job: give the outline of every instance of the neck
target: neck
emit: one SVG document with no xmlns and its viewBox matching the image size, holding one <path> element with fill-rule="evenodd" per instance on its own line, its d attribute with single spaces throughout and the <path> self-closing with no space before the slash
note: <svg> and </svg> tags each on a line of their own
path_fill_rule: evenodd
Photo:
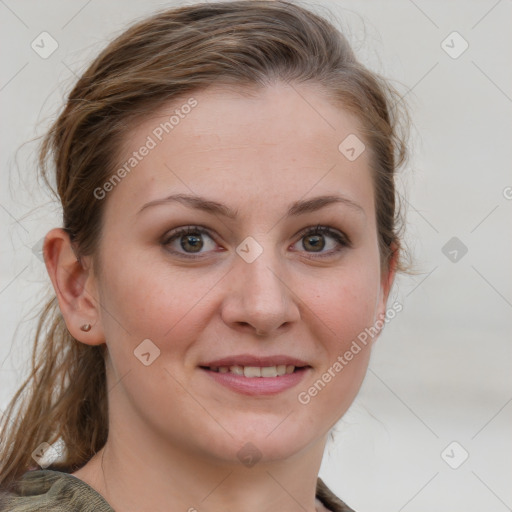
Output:
<svg viewBox="0 0 512 512">
<path fill-rule="evenodd" d="M 116 512 L 133 512 L 143 510 L 162 512 L 172 509 L 194 512 L 202 511 L 241 510 L 245 512 L 315 512 L 316 483 L 325 444 L 326 438 L 285 460 L 260 462 L 249 468 L 238 462 L 211 460 L 199 454 L 194 454 L 164 445 L 161 439 L 150 439 L 147 433 L 139 438 L 130 436 L 135 432 L 132 426 L 121 433 L 110 432 L 106 445 L 81 469 L 72 475 L 83 480 L 100 493 Z"/>
</svg>

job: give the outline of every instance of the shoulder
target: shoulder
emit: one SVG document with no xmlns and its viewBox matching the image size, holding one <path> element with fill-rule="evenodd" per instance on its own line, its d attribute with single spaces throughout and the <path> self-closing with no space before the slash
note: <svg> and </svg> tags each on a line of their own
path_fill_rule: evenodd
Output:
<svg viewBox="0 0 512 512">
<path fill-rule="evenodd" d="M 66 512 L 70 510 L 78 512 L 114 512 L 101 495 L 81 480 L 67 473 L 51 470 L 36 470 L 26 472 L 16 483 L 14 490 L 9 493 L 0 496 L 0 512 L 35 512 L 39 511 L 52 512 Z"/>
<path fill-rule="evenodd" d="M 17 483 L 14 492 L 7 494 L 0 495 L 0 512 L 66 512 L 70 510 L 77 512 L 114 512 L 101 495 L 81 480 L 67 473 L 53 470 L 38 470 L 26 472 Z M 317 481 L 316 497 L 330 512 L 356 512 L 333 494 L 319 477 Z"/>
<path fill-rule="evenodd" d="M 356 512 L 347 505 L 334 494 L 319 477 L 317 480 L 316 497 L 329 511 L 334 512 Z"/>
</svg>

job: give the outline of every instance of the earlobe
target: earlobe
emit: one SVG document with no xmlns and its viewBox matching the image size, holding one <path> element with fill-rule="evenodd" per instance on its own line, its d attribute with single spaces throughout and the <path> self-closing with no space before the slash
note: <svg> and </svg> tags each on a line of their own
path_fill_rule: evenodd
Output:
<svg viewBox="0 0 512 512">
<path fill-rule="evenodd" d="M 68 329 L 74 338 L 86 344 L 97 345 L 105 342 L 101 321 L 99 301 L 97 295 L 94 276 L 91 269 L 86 267 L 83 263 L 78 261 L 68 234 L 64 229 L 55 228 L 46 234 L 43 250 L 45 264 L 56 294 L 60 309 Z"/>
</svg>

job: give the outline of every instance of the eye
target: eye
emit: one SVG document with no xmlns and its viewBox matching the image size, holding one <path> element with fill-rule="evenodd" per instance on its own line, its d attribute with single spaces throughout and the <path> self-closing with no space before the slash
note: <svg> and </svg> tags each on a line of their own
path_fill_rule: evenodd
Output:
<svg viewBox="0 0 512 512">
<path fill-rule="evenodd" d="M 330 227 L 318 225 L 318 226 L 308 228 L 300 233 L 301 239 L 294 245 L 301 244 L 301 248 L 310 253 L 316 254 L 320 257 L 324 257 L 331 256 L 345 248 L 351 246 L 350 240 L 341 232 Z M 297 251 L 302 249 L 293 249 Z"/>
<path fill-rule="evenodd" d="M 178 229 L 169 233 L 162 243 L 164 246 L 169 247 L 170 252 L 176 253 L 181 256 L 193 258 L 209 251 L 202 251 L 203 248 L 213 250 L 215 249 L 216 244 L 208 231 L 203 228 L 196 226 L 189 226 L 187 227 Z"/>
<path fill-rule="evenodd" d="M 208 231 L 204 228 L 197 226 L 187 226 L 170 232 L 161 243 L 171 252 L 185 258 L 198 258 L 207 253 L 215 250 L 217 245 Z M 328 226 L 317 225 L 319 226 L 307 228 L 300 233 L 300 240 L 293 245 L 301 244 L 301 248 L 292 250 L 304 250 L 309 253 L 313 253 L 317 257 L 328 257 L 340 252 L 343 248 L 350 247 L 351 243 L 348 237 L 341 232 Z"/>
</svg>

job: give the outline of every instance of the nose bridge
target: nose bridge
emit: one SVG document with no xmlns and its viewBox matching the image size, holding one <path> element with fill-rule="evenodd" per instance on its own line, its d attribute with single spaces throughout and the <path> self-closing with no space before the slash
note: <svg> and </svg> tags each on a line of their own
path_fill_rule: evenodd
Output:
<svg viewBox="0 0 512 512">
<path fill-rule="evenodd" d="M 274 249 L 267 244 L 259 244 L 259 251 L 253 240 L 247 240 L 245 245 L 243 241 L 237 249 L 238 254 L 235 264 L 236 268 L 232 275 L 234 282 L 224 312 L 226 321 L 232 324 L 248 324 L 258 331 L 269 333 L 284 324 L 293 322 L 299 318 L 297 305 L 293 299 L 293 295 L 286 284 L 285 268 L 278 255 Z M 254 259 L 255 251 L 260 252 Z M 252 252 L 251 258 L 246 256 Z"/>
<path fill-rule="evenodd" d="M 283 286 L 282 278 L 279 280 L 280 269 L 275 257 L 268 254 L 272 251 L 268 250 L 251 263 L 244 262 L 240 264 L 241 268 L 240 274 L 243 276 L 243 281 L 245 289 L 244 298 L 249 299 L 253 298 L 257 304 L 266 300 L 274 303 L 274 306 L 283 301 L 285 293 Z"/>
</svg>

